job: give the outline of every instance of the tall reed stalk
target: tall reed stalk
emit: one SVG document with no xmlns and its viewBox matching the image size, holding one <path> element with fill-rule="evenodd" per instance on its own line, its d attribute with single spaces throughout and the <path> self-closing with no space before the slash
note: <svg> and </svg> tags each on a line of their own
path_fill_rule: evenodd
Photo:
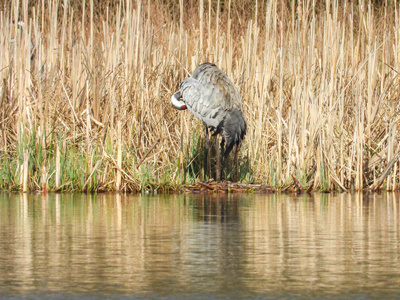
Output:
<svg viewBox="0 0 400 300">
<path fill-rule="evenodd" d="M 319 1 L 223 1 L 219 0 L 169 1 L 108 1 L 106 5 L 94 0 L 77 1 L 57 0 L 13 0 L 0 2 L 0 169 L 2 189 L 29 190 L 82 190 L 86 191 L 168 189 L 192 182 L 202 176 L 200 166 L 203 141 L 201 123 L 188 112 L 178 112 L 171 107 L 169 99 L 181 81 L 191 73 L 198 64 L 207 61 L 213 62 L 223 69 L 238 87 L 243 99 L 248 131 L 240 152 L 240 180 L 255 181 L 282 187 L 291 182 L 293 173 L 305 188 L 311 185 L 318 190 L 360 190 L 381 182 L 388 191 L 398 189 L 400 176 L 397 160 L 399 147 L 399 123 L 400 21 L 398 1 Z"/>
</svg>

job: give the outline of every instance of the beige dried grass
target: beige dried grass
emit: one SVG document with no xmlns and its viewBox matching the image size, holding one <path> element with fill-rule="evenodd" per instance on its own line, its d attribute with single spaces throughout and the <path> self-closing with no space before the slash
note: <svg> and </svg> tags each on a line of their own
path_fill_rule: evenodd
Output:
<svg viewBox="0 0 400 300">
<path fill-rule="evenodd" d="M 398 75 L 400 70 L 399 5 L 396 0 L 377 5 L 371 2 L 327 1 L 323 4 L 310 0 L 301 2 L 287 1 L 200 1 L 189 4 L 155 1 L 112 1 L 107 4 L 99 4 L 93 0 L 83 1 L 13 1 L 1 4 L 0 21 L 0 74 L 1 90 L 0 125 L 1 129 L 0 146 L 4 163 L 13 162 L 13 173 L 2 166 L 3 188 L 22 188 L 17 171 L 29 155 L 29 187 L 33 189 L 41 171 L 48 172 L 49 189 L 74 189 L 76 178 L 68 175 L 65 165 L 70 164 L 81 172 L 80 187 L 88 190 L 117 189 L 134 190 L 162 186 L 169 188 L 195 179 L 188 170 L 201 158 L 195 155 L 202 124 L 189 113 L 175 111 L 168 101 L 179 84 L 200 62 L 213 61 L 225 71 L 238 87 L 244 101 L 244 113 L 248 123 L 248 132 L 241 149 L 241 160 L 250 162 L 242 171 L 240 179 L 267 183 L 280 187 L 291 181 L 293 173 L 305 187 L 313 183 L 316 189 L 362 189 L 372 185 L 399 149 L 398 120 Z M 399 174 L 397 162 L 385 185 L 390 191 L 398 188 Z M 33 135 L 41 145 L 40 150 L 33 141 Z M 24 24 L 22 33 L 18 23 L 22 19 Z M 23 174 L 23 189 L 27 188 Z"/>
</svg>

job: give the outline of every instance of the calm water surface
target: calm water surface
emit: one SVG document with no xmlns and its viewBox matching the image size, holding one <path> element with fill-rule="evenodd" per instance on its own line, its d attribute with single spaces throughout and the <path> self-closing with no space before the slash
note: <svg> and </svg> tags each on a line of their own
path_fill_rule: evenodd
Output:
<svg viewBox="0 0 400 300">
<path fill-rule="evenodd" d="M 94 195 L 52 194 L 44 196 L 33 194 L 0 193 L 0 298 L 47 298 L 52 299 L 75 298 L 93 299 L 104 298 L 227 299 L 248 298 L 269 299 L 344 298 L 361 299 L 400 298 L 400 206 L 398 194 L 342 194 L 336 195 L 316 194 L 311 196 L 275 195 L 208 196 L 192 195 L 145 196 L 135 195 Z"/>
</svg>

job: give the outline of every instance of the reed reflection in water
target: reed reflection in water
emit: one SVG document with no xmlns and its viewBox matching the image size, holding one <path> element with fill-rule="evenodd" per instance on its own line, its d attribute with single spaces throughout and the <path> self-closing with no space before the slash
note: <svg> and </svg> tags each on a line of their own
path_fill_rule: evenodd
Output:
<svg viewBox="0 0 400 300">
<path fill-rule="evenodd" d="M 1 193 L 0 201 L 0 297 L 16 297 L 35 296 L 43 298 L 86 297 L 104 298 L 112 296 L 120 297 L 241 298 L 314 297 L 343 296 L 356 298 L 366 296 L 380 297 L 387 296 L 400 297 L 400 247 L 399 198 L 397 194 L 337 195 L 315 194 L 311 196 L 271 195 L 214 196 L 184 195 L 150 196 L 109 194 L 96 195 L 51 194 L 47 195 Z"/>
</svg>

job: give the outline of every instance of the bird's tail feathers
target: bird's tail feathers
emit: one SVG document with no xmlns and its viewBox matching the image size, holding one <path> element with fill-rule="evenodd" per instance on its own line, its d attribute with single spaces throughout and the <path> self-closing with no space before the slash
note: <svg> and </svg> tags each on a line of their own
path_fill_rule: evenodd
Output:
<svg viewBox="0 0 400 300">
<path fill-rule="evenodd" d="M 234 144 L 239 147 L 246 133 L 247 127 L 246 121 L 243 116 L 241 109 L 236 108 L 233 112 L 229 114 L 225 120 L 224 124 L 223 135 L 226 141 L 227 148 L 233 149 Z"/>
</svg>

